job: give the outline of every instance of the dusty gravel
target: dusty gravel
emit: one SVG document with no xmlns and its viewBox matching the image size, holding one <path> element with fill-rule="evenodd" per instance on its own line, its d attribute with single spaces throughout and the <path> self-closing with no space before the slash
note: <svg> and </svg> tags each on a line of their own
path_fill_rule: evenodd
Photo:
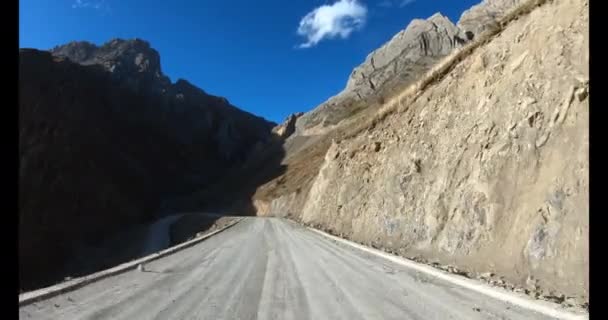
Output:
<svg viewBox="0 0 608 320">
<path fill-rule="evenodd" d="M 144 271 L 135 270 L 88 285 L 78 290 L 20 308 L 20 319 L 350 319 L 549 319 L 542 315 L 523 309 L 406 268 L 379 257 L 334 242 L 286 220 L 271 218 L 246 218 L 235 226 L 192 247 L 147 264 Z"/>
</svg>

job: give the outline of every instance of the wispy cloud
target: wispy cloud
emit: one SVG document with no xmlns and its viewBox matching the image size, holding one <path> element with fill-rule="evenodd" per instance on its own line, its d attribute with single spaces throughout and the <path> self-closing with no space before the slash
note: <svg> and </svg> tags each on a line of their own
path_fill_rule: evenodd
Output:
<svg viewBox="0 0 608 320">
<path fill-rule="evenodd" d="M 367 8 L 356 0 L 340 0 L 330 5 L 323 5 L 314 9 L 301 19 L 298 30 L 298 34 L 307 38 L 306 42 L 299 45 L 300 48 L 309 48 L 314 46 L 322 40 L 326 38 L 330 39 L 338 37 L 345 39 L 354 31 L 363 27 L 367 16 Z"/>
<path fill-rule="evenodd" d="M 106 2 L 105 0 L 74 0 L 76 1 L 72 4 L 72 8 L 74 9 L 89 8 L 97 10 L 105 9 L 103 10 L 109 10 L 109 6 Z"/>
<path fill-rule="evenodd" d="M 378 5 L 382 7 L 388 8 L 397 7 L 401 8 L 406 6 L 416 1 L 417 0 L 382 0 Z"/>
</svg>

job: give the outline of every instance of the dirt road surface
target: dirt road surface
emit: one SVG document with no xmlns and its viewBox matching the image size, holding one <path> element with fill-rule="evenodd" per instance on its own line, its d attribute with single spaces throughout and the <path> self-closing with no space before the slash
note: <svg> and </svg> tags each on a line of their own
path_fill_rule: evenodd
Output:
<svg viewBox="0 0 608 320">
<path fill-rule="evenodd" d="M 336 242 L 289 221 L 276 218 L 246 218 L 234 226 L 196 245 L 147 264 L 142 272 L 136 269 L 39 302 L 23 306 L 19 310 L 21 319 L 280 319 L 505 319 L 552 319 L 546 316 L 508 303 L 407 268 L 372 254 Z"/>
</svg>

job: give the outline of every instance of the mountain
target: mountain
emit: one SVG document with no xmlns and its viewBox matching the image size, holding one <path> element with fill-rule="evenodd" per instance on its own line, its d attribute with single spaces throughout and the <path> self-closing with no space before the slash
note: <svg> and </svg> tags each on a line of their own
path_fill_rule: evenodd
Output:
<svg viewBox="0 0 608 320">
<path fill-rule="evenodd" d="M 84 66 L 93 65 L 97 65 L 101 66 L 112 75 L 112 78 L 121 82 L 132 89 L 139 91 L 147 91 L 150 93 L 158 93 L 165 92 L 171 87 L 171 83 L 168 77 L 164 76 L 161 70 L 160 56 L 157 51 L 150 47 L 149 43 L 140 39 L 127 40 L 119 39 L 113 39 L 99 47 L 91 43 L 84 41 L 77 41 L 55 47 L 49 51 L 55 56 L 66 58 L 74 62 Z"/>
<path fill-rule="evenodd" d="M 521 0 L 486 0 L 462 13 L 459 23 L 455 24 L 439 12 L 426 19 L 413 19 L 408 26 L 379 48 L 370 53 L 362 64 L 354 68 L 343 91 L 334 96 L 301 117 L 296 124 L 298 135 L 309 135 L 322 132 L 369 105 L 381 103 L 400 89 L 412 84 L 428 71 L 440 60 L 481 34 L 496 23 L 510 10 L 522 2 Z"/>
<path fill-rule="evenodd" d="M 32 288 L 59 280 L 65 275 L 63 267 L 80 243 L 98 243 L 107 235 L 135 224 L 152 220 L 170 209 L 167 205 L 171 199 L 211 185 L 232 169 L 241 166 L 254 148 L 270 143 L 273 136 L 271 130 L 276 124 L 238 109 L 224 98 L 210 95 L 185 80 L 172 83 L 161 71 L 159 54 L 144 41 L 115 39 L 99 47 L 87 42 L 74 42 L 46 51 L 22 48 L 19 52 L 19 248 L 20 280 L 22 288 Z"/>
<path fill-rule="evenodd" d="M 458 27 L 465 33 L 470 32 L 469 36 L 471 39 L 489 29 L 495 27 L 498 21 L 504 17 L 511 9 L 526 3 L 526 0 L 483 0 L 482 2 L 474 6 L 463 12 L 458 23 Z"/>
<path fill-rule="evenodd" d="M 589 299 L 589 202 L 589 8 L 587 0 L 548 1 L 544 0 L 515 1 L 487 0 L 464 12 L 456 25 L 438 13 L 425 20 L 415 20 L 383 46 L 373 52 L 353 72 L 344 91 L 296 119 L 296 130 L 285 142 L 284 173 L 259 187 L 252 198 L 258 215 L 286 217 L 348 239 L 435 266 L 443 266 L 471 277 L 495 273 L 492 283 L 554 301 L 575 301 L 584 305 Z"/>
<path fill-rule="evenodd" d="M 343 90 L 309 112 L 292 114 L 279 126 L 239 110 L 223 98 L 210 95 L 182 79 L 172 84 L 161 72 L 159 55 L 144 40 L 115 40 L 100 46 L 77 41 L 48 51 L 20 50 L 20 230 L 20 278 L 24 287 L 34 287 L 60 279 L 65 273 L 62 268 L 79 243 L 93 243 L 122 227 L 153 219 L 169 209 L 211 208 L 216 212 L 285 217 L 348 239 L 464 275 L 488 280 L 495 285 L 559 302 L 588 305 L 589 291 L 589 155 L 589 9 L 587 0 L 485 0 L 463 13 L 456 24 L 438 12 L 427 19 L 416 19 L 353 70 Z"/>
</svg>

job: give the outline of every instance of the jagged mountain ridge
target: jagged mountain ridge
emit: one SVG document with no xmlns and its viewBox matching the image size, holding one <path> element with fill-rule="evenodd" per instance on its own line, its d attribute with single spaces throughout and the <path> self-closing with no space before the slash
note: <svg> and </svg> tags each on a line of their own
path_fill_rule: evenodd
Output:
<svg viewBox="0 0 608 320">
<path fill-rule="evenodd" d="M 241 142 L 236 140 L 247 140 L 250 135 L 254 139 L 260 138 L 255 133 L 265 131 L 276 124 L 237 108 L 229 103 L 226 98 L 211 95 L 183 79 L 178 79 L 173 85 L 168 77 L 162 73 L 159 54 L 148 42 L 140 39 L 125 40 L 121 39 L 113 39 L 99 47 L 86 41 L 77 41 L 55 47 L 49 51 L 55 56 L 68 59 L 83 66 L 94 65 L 100 66 L 110 74 L 113 80 L 130 89 L 143 94 L 159 95 L 166 107 L 163 111 L 167 121 L 173 125 L 173 131 L 182 143 L 192 143 L 192 139 L 202 134 L 196 132 L 212 125 L 214 121 L 211 110 L 227 121 L 221 122 L 214 136 L 218 144 L 222 146 L 220 152 L 229 162 L 233 156 L 241 161 L 246 157 L 246 153 L 233 147 Z M 250 131 L 238 124 L 250 121 L 261 125 Z M 247 131 L 239 137 L 238 131 Z"/>
<path fill-rule="evenodd" d="M 134 89 L 147 89 L 151 91 L 164 92 L 171 86 L 171 81 L 162 73 L 160 61 L 160 56 L 157 51 L 151 48 L 149 43 L 140 39 L 127 40 L 121 39 L 113 39 L 98 47 L 92 43 L 85 41 L 76 41 L 55 47 L 49 51 L 55 56 L 66 58 L 76 63 L 83 65 L 100 65 L 107 71 L 111 73 L 113 78 L 124 82 Z"/>
<path fill-rule="evenodd" d="M 370 53 L 362 64 L 354 68 L 347 81 L 345 89 L 325 102 L 303 115 L 296 124 L 298 135 L 307 135 L 321 133 L 349 116 L 354 112 L 353 105 L 363 102 L 370 104 L 371 100 L 393 93 L 391 88 L 402 88 L 413 83 L 422 75 L 433 67 L 438 61 L 480 34 L 496 22 L 510 9 L 522 2 L 521 0 L 484 0 L 479 4 L 464 12 L 456 25 L 439 12 L 426 19 L 413 19 L 406 28 L 398 33 L 381 47 Z"/>
</svg>

